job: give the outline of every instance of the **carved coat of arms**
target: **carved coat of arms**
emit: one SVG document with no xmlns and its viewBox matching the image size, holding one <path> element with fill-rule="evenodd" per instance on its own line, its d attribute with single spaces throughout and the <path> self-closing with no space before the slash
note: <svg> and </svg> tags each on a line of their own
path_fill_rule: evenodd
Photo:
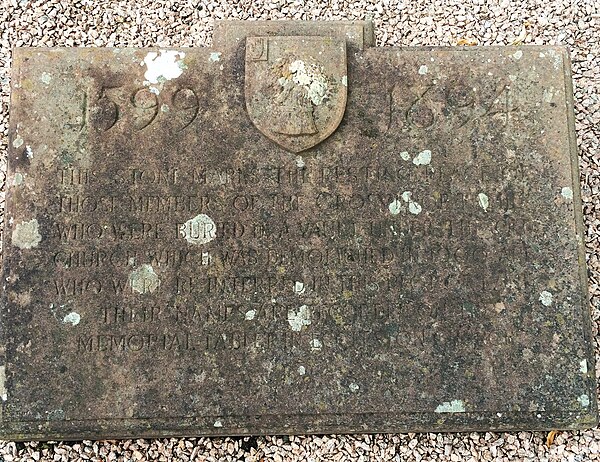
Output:
<svg viewBox="0 0 600 462">
<path fill-rule="evenodd" d="M 299 152 L 312 147 L 324 140 L 336 130 L 344 115 L 347 95 L 346 41 L 327 37 L 302 37 L 280 36 L 278 37 L 248 37 L 246 44 L 245 77 L 245 92 L 247 111 L 254 125 L 266 136 L 287 150 L 294 152 Z"/>
</svg>

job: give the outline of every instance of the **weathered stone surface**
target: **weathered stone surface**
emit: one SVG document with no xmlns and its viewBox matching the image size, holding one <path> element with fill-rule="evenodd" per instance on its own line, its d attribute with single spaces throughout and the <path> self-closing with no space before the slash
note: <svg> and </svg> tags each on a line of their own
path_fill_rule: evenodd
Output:
<svg viewBox="0 0 600 462">
<path fill-rule="evenodd" d="M 584 428 L 596 423 L 594 362 L 591 345 L 569 62 L 565 49 L 549 47 L 426 49 L 374 48 L 370 23 L 258 23 L 217 24 L 213 49 L 15 49 L 11 114 L 8 204 L 4 240 L 4 300 L 2 314 L 2 437 L 14 439 L 279 433 Z"/>
</svg>

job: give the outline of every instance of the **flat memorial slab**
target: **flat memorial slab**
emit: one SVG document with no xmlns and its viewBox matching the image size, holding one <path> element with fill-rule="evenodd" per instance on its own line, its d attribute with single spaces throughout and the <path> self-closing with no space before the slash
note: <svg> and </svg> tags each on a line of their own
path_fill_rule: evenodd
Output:
<svg viewBox="0 0 600 462">
<path fill-rule="evenodd" d="M 569 59 L 560 47 L 458 48 L 376 48 L 370 23 L 217 22 L 213 49 L 15 49 L 13 66 L 7 210 L 5 228 L 0 382 L 2 438 L 12 439 L 65 439 L 157 436 L 587 428 L 596 424 L 597 412 Z"/>
</svg>

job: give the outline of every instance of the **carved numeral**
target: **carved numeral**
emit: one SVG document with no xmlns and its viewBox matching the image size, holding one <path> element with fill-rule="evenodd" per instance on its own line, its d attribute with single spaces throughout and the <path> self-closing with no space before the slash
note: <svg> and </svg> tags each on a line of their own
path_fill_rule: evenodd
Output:
<svg viewBox="0 0 600 462">
<path fill-rule="evenodd" d="M 506 125 L 509 121 L 511 114 L 516 113 L 520 110 L 516 107 L 512 107 L 510 99 L 510 84 L 501 81 L 496 87 L 490 98 L 482 103 L 481 106 L 477 107 L 473 104 L 468 104 L 465 106 L 473 106 L 469 117 L 464 122 L 459 125 L 459 129 L 469 123 L 489 117 L 495 120 L 500 120 L 503 125 Z"/>
<path fill-rule="evenodd" d="M 431 126 L 435 123 L 435 115 L 428 102 L 427 97 L 435 85 L 424 86 L 419 88 L 411 88 L 409 92 L 404 85 L 394 85 L 389 93 L 389 122 L 386 132 L 397 128 L 406 127 L 427 128 Z"/>
<path fill-rule="evenodd" d="M 407 89 L 406 85 L 394 85 L 388 93 L 388 120 L 386 133 L 391 133 L 399 129 L 404 130 L 413 128 L 420 129 L 429 128 L 442 121 L 455 127 L 460 128 L 488 117 L 505 125 L 509 122 L 512 114 L 518 112 L 518 108 L 512 107 L 510 95 L 510 85 L 503 81 L 498 83 L 495 88 L 482 89 L 476 88 L 462 81 L 448 82 L 446 86 L 440 85 L 416 86 Z"/>
<path fill-rule="evenodd" d="M 80 98 L 76 98 L 79 100 L 78 114 L 72 119 L 72 123 L 68 122 L 64 125 L 66 129 L 81 131 L 87 125 L 88 115 L 87 117 L 88 105 L 88 95 L 86 92 L 82 92 Z"/>
<path fill-rule="evenodd" d="M 196 118 L 199 112 L 199 100 L 196 94 L 192 89 L 186 88 L 182 88 L 173 93 L 172 98 L 172 105 L 175 110 L 177 110 L 178 116 L 181 120 L 182 126 L 179 131 L 181 131 L 188 127 Z"/>
<path fill-rule="evenodd" d="M 85 124 L 86 120 L 93 129 L 100 131 L 107 131 L 119 124 L 130 124 L 137 131 L 143 130 L 160 119 L 172 119 L 177 126 L 176 131 L 183 131 L 195 121 L 200 111 L 200 102 L 195 90 L 188 88 L 180 88 L 171 93 L 156 94 L 145 87 L 136 89 L 127 96 L 127 89 L 119 86 L 102 86 L 97 89 L 92 89 L 83 95 L 84 107 L 87 116 L 81 124 Z M 87 101 L 92 102 L 86 112 Z"/>
<path fill-rule="evenodd" d="M 434 114 L 431 108 L 427 104 L 425 97 L 433 87 L 433 84 L 425 89 L 415 101 L 409 107 L 405 114 L 405 118 L 410 125 L 420 128 L 427 128 L 434 124 L 435 120 Z"/>
<path fill-rule="evenodd" d="M 131 102 L 134 108 L 133 125 L 136 129 L 141 130 L 150 125 L 157 117 L 159 110 L 159 103 L 157 95 L 153 93 L 147 88 L 143 88 L 136 91 L 131 98 Z"/>
<path fill-rule="evenodd" d="M 118 104 L 116 101 L 116 94 L 118 91 L 119 87 L 111 87 L 101 86 L 95 98 L 92 98 L 93 104 L 92 104 L 88 113 L 89 123 L 95 128 L 102 131 L 110 130 L 118 121 L 120 117 L 120 109 Z"/>
</svg>

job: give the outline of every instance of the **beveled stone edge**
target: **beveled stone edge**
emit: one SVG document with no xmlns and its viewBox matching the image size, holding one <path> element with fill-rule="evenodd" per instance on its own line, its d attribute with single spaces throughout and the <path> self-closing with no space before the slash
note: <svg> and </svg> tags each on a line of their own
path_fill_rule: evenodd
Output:
<svg viewBox="0 0 600 462">
<path fill-rule="evenodd" d="M 361 51 L 365 48 L 375 46 L 374 24 L 369 20 L 345 20 L 323 21 L 287 20 L 259 20 L 255 21 L 235 20 L 215 20 L 212 38 L 212 48 L 236 48 L 248 35 L 267 36 L 330 36 L 344 38 L 351 48 L 356 48 Z M 355 29 L 361 36 L 353 37 L 347 34 L 348 29 Z"/>
<path fill-rule="evenodd" d="M 353 414 L 294 415 L 268 414 L 243 416 L 154 419 L 112 419 L 57 421 L 35 421 L 0 429 L 0 439 L 14 441 L 92 440 L 109 439 L 180 437 L 228 437 L 279 435 L 407 433 L 464 432 L 483 432 L 548 431 L 553 430 L 570 431 L 590 429 L 598 424 L 597 415 L 577 412 L 558 413 L 526 412 L 496 414 L 471 412 L 459 413 L 446 413 L 425 412 L 397 414 L 375 413 Z M 270 423 L 270 418 L 278 421 L 274 425 Z M 218 426 L 214 426 L 217 420 L 223 422 Z"/>
<path fill-rule="evenodd" d="M 565 85 L 565 97 L 569 136 L 569 145 L 573 191 L 573 203 L 575 227 L 577 232 L 578 258 L 579 265 L 580 287 L 582 291 L 583 324 L 582 329 L 587 349 L 586 355 L 588 363 L 587 382 L 590 388 L 589 392 L 590 402 L 589 413 L 593 416 L 597 425 L 599 421 L 599 417 L 596 368 L 596 360 L 592 324 L 592 317 L 588 281 L 588 275 L 584 237 L 586 233 L 583 210 L 583 203 L 581 195 L 581 189 L 579 161 L 575 121 L 574 100 L 574 94 L 571 57 L 567 47 L 558 47 L 563 57 L 563 69 Z"/>
</svg>

